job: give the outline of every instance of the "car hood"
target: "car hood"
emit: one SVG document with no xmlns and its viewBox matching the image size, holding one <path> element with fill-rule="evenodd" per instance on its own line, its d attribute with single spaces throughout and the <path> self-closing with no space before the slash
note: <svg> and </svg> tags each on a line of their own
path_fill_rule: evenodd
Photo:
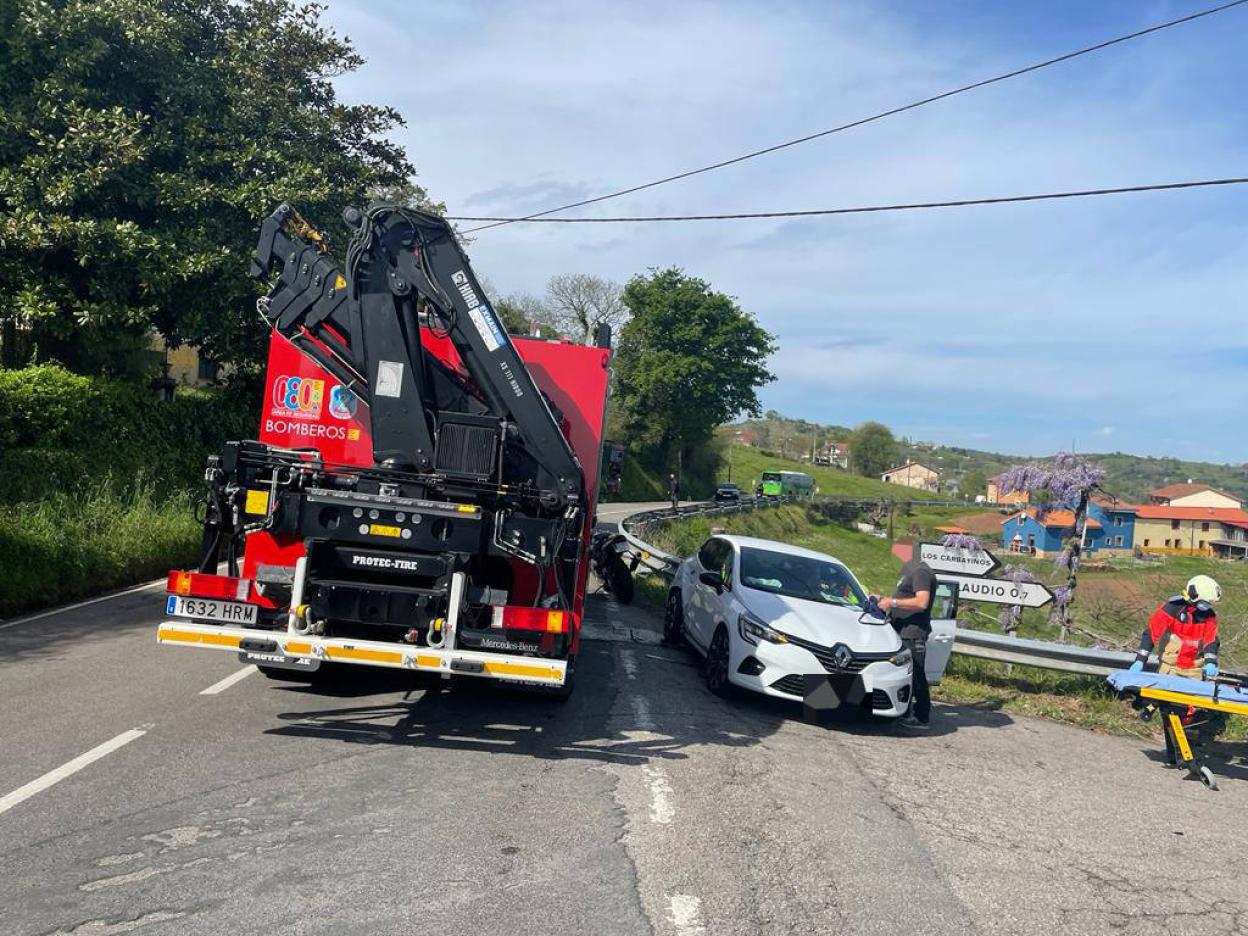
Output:
<svg viewBox="0 0 1248 936">
<path fill-rule="evenodd" d="M 742 602 L 752 615 L 781 632 L 826 647 L 841 643 L 858 652 L 890 652 L 901 648 L 900 638 L 888 623 L 871 624 L 860 623 L 861 610 L 751 590 L 742 589 Z"/>
</svg>

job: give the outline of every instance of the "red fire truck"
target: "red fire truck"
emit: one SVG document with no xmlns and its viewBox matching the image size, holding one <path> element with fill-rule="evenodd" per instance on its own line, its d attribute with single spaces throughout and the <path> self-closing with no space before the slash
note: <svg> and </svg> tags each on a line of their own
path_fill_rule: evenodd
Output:
<svg viewBox="0 0 1248 936">
<path fill-rule="evenodd" d="M 251 273 L 269 286 L 257 309 L 272 330 L 258 439 L 230 442 L 208 465 L 203 551 L 198 568 L 170 572 L 160 643 L 233 652 L 274 678 L 318 679 L 329 667 L 351 664 L 514 682 L 566 697 L 571 689 L 587 582 L 587 554 L 598 487 L 610 350 L 605 328 L 590 346 L 510 338 L 492 309 L 452 229 L 437 214 L 385 204 L 343 213 L 351 234 L 343 264 L 327 251 L 324 239 L 292 207 L 283 205 L 264 223 Z"/>
</svg>

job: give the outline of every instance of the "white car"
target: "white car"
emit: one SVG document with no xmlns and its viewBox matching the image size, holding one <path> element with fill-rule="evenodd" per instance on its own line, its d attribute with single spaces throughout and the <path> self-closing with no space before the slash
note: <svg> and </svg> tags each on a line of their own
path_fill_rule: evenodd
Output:
<svg viewBox="0 0 1248 936">
<path fill-rule="evenodd" d="M 877 716 L 903 716 L 909 708 L 912 671 L 911 656 L 891 624 L 863 613 L 868 595 L 850 571 L 835 558 L 810 550 L 767 540 L 716 534 L 679 567 L 668 595 L 665 611 L 665 637 L 670 643 L 684 639 L 705 658 L 705 678 L 710 691 L 726 696 L 735 686 L 790 700 L 804 700 L 807 675 L 856 675 L 862 680 L 862 706 Z M 939 683 L 952 649 L 956 592 L 942 584 L 933 611 L 933 632 L 927 643 L 926 669 L 931 683 Z"/>
</svg>

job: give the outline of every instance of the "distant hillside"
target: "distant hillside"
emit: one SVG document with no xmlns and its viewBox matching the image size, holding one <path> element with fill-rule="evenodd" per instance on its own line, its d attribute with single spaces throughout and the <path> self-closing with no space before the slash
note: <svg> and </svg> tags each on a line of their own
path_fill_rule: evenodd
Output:
<svg viewBox="0 0 1248 936">
<path fill-rule="evenodd" d="M 946 499 L 945 495 L 934 494 L 898 485 L 884 483 L 874 478 L 867 478 L 836 468 L 817 466 L 768 454 L 758 449 L 732 445 L 725 456 L 725 464 L 720 474 L 727 478 L 727 464 L 730 459 L 732 480 L 748 491 L 750 484 L 757 482 L 763 472 L 769 470 L 788 470 L 805 472 L 813 476 L 820 494 L 889 499 Z"/>
<path fill-rule="evenodd" d="M 1140 456 L 1117 452 L 1084 455 L 1107 468 L 1105 489 L 1122 499 L 1135 502 L 1146 500 L 1149 491 L 1161 486 L 1190 479 L 1213 485 L 1248 501 L 1248 465 L 1229 465 Z M 849 440 L 853 429 L 838 425 L 822 425 L 799 419 L 791 419 L 775 411 L 769 411 L 762 417 L 725 427 L 726 433 L 738 441 L 748 439 L 753 446 L 795 458 L 809 454 L 814 446 L 823 447 L 829 442 Z M 990 478 L 1013 465 L 1034 460 L 1030 458 L 898 438 L 898 465 L 908 460 L 920 461 L 940 471 L 945 484 L 960 482 L 966 475 L 980 475 Z"/>
<path fill-rule="evenodd" d="M 1192 480 L 1213 485 L 1248 501 L 1248 466 L 1185 461 L 1171 458 L 1154 458 L 1114 452 L 1080 455 L 1106 468 L 1105 490 L 1127 502 L 1144 502 L 1151 490 L 1172 483 Z M 940 471 L 945 479 L 958 479 L 972 472 L 981 472 L 989 478 L 1012 465 L 1035 460 L 1027 458 L 961 448 L 910 442 L 903 440 L 900 445 L 903 461 L 907 458 L 923 462 Z"/>
</svg>

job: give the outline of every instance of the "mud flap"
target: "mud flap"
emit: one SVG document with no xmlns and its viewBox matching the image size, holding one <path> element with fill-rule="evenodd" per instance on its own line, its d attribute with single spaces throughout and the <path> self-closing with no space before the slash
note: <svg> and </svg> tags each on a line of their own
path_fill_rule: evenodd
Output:
<svg viewBox="0 0 1248 936">
<path fill-rule="evenodd" d="M 860 676 L 853 674 L 809 674 L 804 676 L 803 718 L 807 723 L 819 724 L 831 713 L 843 707 L 860 707 L 866 696 L 865 686 Z"/>
<path fill-rule="evenodd" d="M 254 664 L 263 667 L 308 673 L 315 672 L 320 668 L 321 663 L 319 659 L 286 656 L 274 641 L 244 640 L 240 642 L 241 648 L 238 656 L 239 662 Z"/>
</svg>

